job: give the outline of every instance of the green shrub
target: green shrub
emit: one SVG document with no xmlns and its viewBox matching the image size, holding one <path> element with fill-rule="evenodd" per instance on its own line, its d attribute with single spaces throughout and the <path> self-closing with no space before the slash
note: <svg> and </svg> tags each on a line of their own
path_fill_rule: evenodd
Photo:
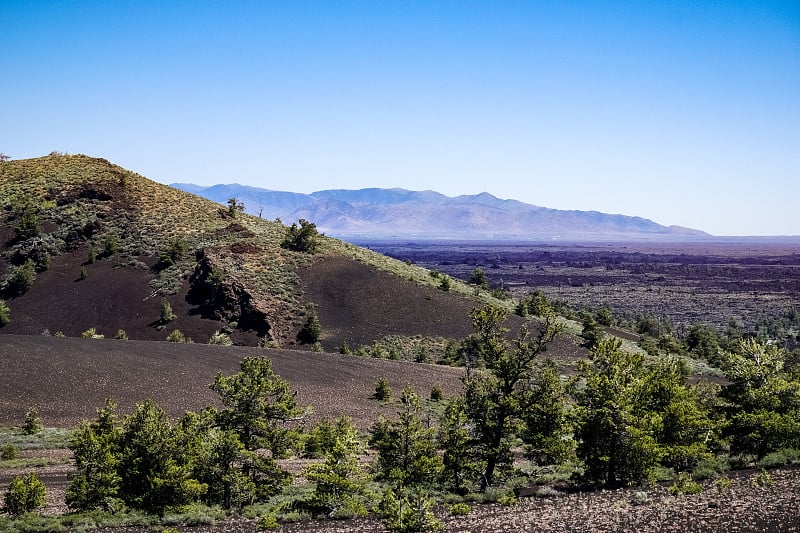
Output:
<svg viewBox="0 0 800 533">
<path fill-rule="evenodd" d="M 24 434 L 29 435 L 33 435 L 42 431 L 42 424 L 39 415 L 39 411 L 37 407 L 33 406 L 26 411 L 23 429 Z"/>
<path fill-rule="evenodd" d="M 471 507 L 467 503 L 461 502 L 453 504 L 450 508 L 450 513 L 454 516 L 463 516 L 468 515 L 471 511 Z"/>
<path fill-rule="evenodd" d="M 442 389 L 439 385 L 434 385 L 431 389 L 430 395 L 430 399 L 433 401 L 440 401 L 444 398 L 444 394 Z"/>
<path fill-rule="evenodd" d="M 127 333 L 122 329 L 118 329 L 117 333 L 115 334 L 114 339 L 121 340 L 129 340 Z"/>
<path fill-rule="evenodd" d="M 800 463 L 800 450 L 789 448 L 784 448 L 768 454 L 758 463 L 760 467 L 767 468 L 790 464 L 795 464 Z"/>
<path fill-rule="evenodd" d="M 26 513 L 35 511 L 45 505 L 45 499 L 46 493 L 44 484 L 38 478 L 35 474 L 31 473 L 23 477 L 15 477 L 11 482 L 5 496 L 5 504 L 3 510 L 13 516 L 20 516 Z"/>
<path fill-rule="evenodd" d="M 185 335 L 178 329 L 176 329 L 168 334 L 166 338 L 167 342 L 180 343 L 185 343 L 186 341 Z"/>
<path fill-rule="evenodd" d="M 103 252 L 104 256 L 109 257 L 113 255 L 118 251 L 119 247 L 119 236 L 115 233 L 111 233 L 106 236 L 104 243 L 104 250 Z"/>
<path fill-rule="evenodd" d="M 233 343 L 229 335 L 220 331 L 216 331 L 208 340 L 208 344 L 213 345 L 232 345 Z"/>
<path fill-rule="evenodd" d="M 185 240 L 179 237 L 173 239 L 160 251 L 158 264 L 157 265 L 158 268 L 166 268 L 174 265 L 183 259 L 188 251 L 188 245 Z"/>
<path fill-rule="evenodd" d="M 312 303 L 307 306 L 307 316 L 306 320 L 298 334 L 297 338 L 300 342 L 308 344 L 313 344 L 319 341 L 321 337 L 322 331 L 316 308 Z"/>
<path fill-rule="evenodd" d="M 93 327 L 86 330 L 81 334 L 82 338 L 99 339 L 103 339 L 104 335 L 97 333 L 97 329 Z"/>
<path fill-rule="evenodd" d="M 2 292 L 12 297 L 21 295 L 28 291 L 36 279 L 35 264 L 30 258 L 21 265 L 11 268 L 9 272 L 4 278 L 0 284 L 0 288 Z"/>
<path fill-rule="evenodd" d="M 504 506 L 509 506 L 516 505 L 518 502 L 517 496 L 512 493 L 507 493 L 497 499 L 497 503 Z"/>
<path fill-rule="evenodd" d="M 702 493 L 703 489 L 702 485 L 692 480 L 691 476 L 687 473 L 681 472 L 674 484 L 669 487 L 669 491 L 671 495 L 676 496 L 684 494 L 689 495 Z"/>
<path fill-rule="evenodd" d="M 299 225 L 294 223 L 287 230 L 284 238 L 280 246 L 285 249 L 312 254 L 315 253 L 319 243 L 319 236 L 315 224 L 304 219 L 299 219 Z"/>
<path fill-rule="evenodd" d="M 446 275 L 441 275 L 441 277 L 439 285 L 439 289 L 446 292 L 450 290 L 452 286 L 452 282 L 450 277 Z"/>
<path fill-rule="evenodd" d="M 41 230 L 39 217 L 32 205 L 26 205 L 18 214 L 18 221 L 14 229 L 19 240 L 24 240 L 38 236 Z"/>
<path fill-rule="evenodd" d="M 4 300 L 0 299 L 0 328 L 10 323 L 10 309 L 7 304 Z"/>
<path fill-rule="evenodd" d="M 273 530 L 279 528 L 279 524 L 277 518 L 274 514 L 270 513 L 265 515 L 260 518 L 256 524 L 258 529 L 263 530 Z"/>
<path fill-rule="evenodd" d="M 7 442 L 0 450 L 0 459 L 7 461 L 16 459 L 17 455 L 17 448 L 11 444 Z"/>
<path fill-rule="evenodd" d="M 752 482 L 752 486 L 760 488 L 765 488 L 769 487 L 773 485 L 773 480 L 771 475 L 766 469 L 762 468 L 760 472 L 756 475 Z"/>
<path fill-rule="evenodd" d="M 374 396 L 376 400 L 383 401 L 390 401 L 392 394 L 392 390 L 387 378 L 385 376 L 381 376 L 376 383 Z"/>
<path fill-rule="evenodd" d="M 709 479 L 714 478 L 721 474 L 730 470 L 730 465 L 727 459 L 722 457 L 713 457 L 700 460 L 699 462 L 692 471 L 692 475 L 693 479 L 698 480 Z"/>
<path fill-rule="evenodd" d="M 166 324 L 176 319 L 177 317 L 173 311 L 169 302 L 166 298 L 162 298 L 160 306 L 160 320 L 162 324 Z"/>
<path fill-rule="evenodd" d="M 718 492 L 721 493 L 731 489 L 732 485 L 732 482 L 730 478 L 726 476 L 722 476 L 714 481 L 714 485 Z"/>
</svg>

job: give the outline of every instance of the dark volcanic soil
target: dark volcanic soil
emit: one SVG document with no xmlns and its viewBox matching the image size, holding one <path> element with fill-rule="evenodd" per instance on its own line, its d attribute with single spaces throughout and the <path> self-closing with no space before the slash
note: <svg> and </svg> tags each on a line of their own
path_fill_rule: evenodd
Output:
<svg viewBox="0 0 800 533">
<path fill-rule="evenodd" d="M 52 257 L 49 269 L 38 274 L 32 286 L 24 295 L 8 301 L 13 319 L 0 332 L 6 334 L 39 335 L 46 331 L 53 334 L 59 331 L 70 337 L 78 337 L 89 328 L 95 328 L 99 334 L 112 337 L 122 328 L 131 339 L 152 340 L 164 340 L 171 331 L 178 329 L 197 342 L 206 342 L 214 332 L 222 327 L 219 321 L 202 318 L 186 300 L 189 284 L 185 280 L 180 292 L 167 298 L 177 318 L 161 330 L 157 329 L 160 313 L 161 298 L 154 295 L 149 283 L 155 277 L 148 264 L 155 261 L 151 258 L 141 258 L 135 262 L 115 256 L 84 265 L 88 275 L 86 279 L 79 279 L 81 266 L 87 257 L 87 248 L 81 245 L 78 249 Z M 256 346 L 259 339 L 251 333 L 237 331 L 231 335 L 235 342 Z"/>
<path fill-rule="evenodd" d="M 395 413 L 396 407 L 383 405 L 371 398 L 379 376 L 387 376 L 394 391 L 410 384 L 422 398 L 427 398 L 434 384 L 441 386 L 446 394 L 454 394 L 459 390 L 462 371 L 456 368 L 346 356 L 285 350 L 265 350 L 252 347 L 227 347 L 196 344 L 192 345 L 158 342 L 0 335 L 0 360 L 4 369 L 0 376 L 0 424 L 21 425 L 27 408 L 35 405 L 39 408 L 45 426 L 72 427 L 81 420 L 94 418 L 96 410 L 108 396 L 118 401 L 122 413 L 129 412 L 137 402 L 149 397 L 154 399 L 175 417 L 188 410 L 199 410 L 215 402 L 215 394 L 208 388 L 217 372 L 228 374 L 238 371 L 240 359 L 245 356 L 266 355 L 272 360 L 274 370 L 296 390 L 299 404 L 313 406 L 315 417 L 351 416 L 359 427 L 366 429 L 381 415 Z"/>
<path fill-rule="evenodd" d="M 427 286 L 423 286 L 343 257 L 325 257 L 314 261 L 312 266 L 300 272 L 306 294 L 306 299 L 318 305 L 318 311 L 324 334 L 323 345 L 327 350 L 334 350 L 345 341 L 352 346 L 367 344 L 388 335 L 409 335 L 437 336 L 460 339 L 472 333 L 469 313 L 477 304 L 459 295 L 449 293 Z"/>
</svg>

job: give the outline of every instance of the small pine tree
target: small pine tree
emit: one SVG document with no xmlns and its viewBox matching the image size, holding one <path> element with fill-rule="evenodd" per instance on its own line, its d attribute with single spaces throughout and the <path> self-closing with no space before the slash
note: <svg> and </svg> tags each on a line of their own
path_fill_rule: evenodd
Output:
<svg viewBox="0 0 800 533">
<path fill-rule="evenodd" d="M 444 397 L 444 393 L 442 389 L 439 385 L 433 385 L 430 392 L 430 399 L 433 401 L 441 401 Z"/>
<path fill-rule="evenodd" d="M 314 492 L 303 504 L 316 514 L 321 512 L 333 518 L 341 518 L 366 515 L 367 511 L 365 503 L 366 483 L 363 470 L 358 460 L 359 453 L 362 447 L 354 427 L 349 426 L 345 431 L 338 431 L 329 449 L 325 451 L 325 464 L 313 464 L 306 468 L 305 477 L 316 484 Z"/>
<path fill-rule="evenodd" d="M 107 398 L 104 408 L 97 410 L 97 420 L 90 423 L 85 420 L 72 435 L 69 447 L 72 451 L 76 470 L 66 491 L 65 500 L 70 509 L 81 511 L 97 509 L 112 509 L 116 506 L 121 479 L 117 469 L 120 457 L 119 448 L 121 432 L 116 423 L 116 404 Z"/>
<path fill-rule="evenodd" d="M 214 345 L 219 345 L 228 346 L 233 344 L 233 342 L 228 334 L 219 331 L 215 331 L 209 339 L 207 344 Z"/>
<path fill-rule="evenodd" d="M 17 449 L 13 444 L 7 443 L 0 448 L 0 460 L 6 461 L 16 459 L 17 455 Z"/>
<path fill-rule="evenodd" d="M 304 219 L 299 219 L 299 225 L 294 223 L 287 229 L 284 239 L 281 243 L 281 247 L 290 250 L 312 254 L 315 253 L 319 243 L 319 235 L 315 224 Z"/>
<path fill-rule="evenodd" d="M 104 250 L 103 252 L 105 257 L 109 257 L 113 255 L 118 251 L 120 242 L 119 236 L 115 233 L 111 233 L 106 236 L 104 243 Z"/>
<path fill-rule="evenodd" d="M 385 526 L 391 533 L 412 533 L 442 530 L 443 525 L 435 517 L 432 511 L 434 500 L 420 487 L 413 490 L 398 490 L 399 496 L 391 489 L 386 489 L 378 505 L 379 514 L 383 517 Z"/>
<path fill-rule="evenodd" d="M 240 201 L 234 197 L 235 198 L 231 198 L 227 201 L 228 209 L 228 215 L 232 218 L 236 218 L 238 214 L 243 212 L 245 208 L 244 204 Z"/>
<path fill-rule="evenodd" d="M 471 276 L 469 280 L 469 284 L 474 285 L 482 289 L 489 289 L 489 284 L 488 279 L 484 270 L 480 267 L 476 267 L 472 272 Z"/>
<path fill-rule="evenodd" d="M 85 266 L 81 266 L 79 277 L 80 280 L 84 280 L 87 279 L 88 275 L 88 274 L 87 270 Z"/>
<path fill-rule="evenodd" d="M 19 240 L 24 240 L 38 236 L 41 231 L 39 217 L 34 208 L 30 205 L 26 205 L 19 214 L 19 220 L 15 228 L 16 235 Z"/>
<path fill-rule="evenodd" d="M 23 429 L 23 432 L 27 435 L 33 435 L 39 433 L 42 429 L 42 423 L 39 415 L 39 411 L 36 406 L 32 406 L 26 411 Z"/>
<path fill-rule="evenodd" d="M 383 402 L 390 401 L 392 394 L 392 390 L 388 380 L 385 376 L 381 376 L 376 383 L 374 397 L 378 400 Z"/>
<path fill-rule="evenodd" d="M 322 334 L 322 330 L 315 305 L 307 305 L 307 318 L 297 337 L 300 342 L 308 344 L 316 344 L 320 339 Z"/>
<path fill-rule="evenodd" d="M 166 298 L 162 298 L 161 301 L 160 320 L 162 324 L 166 324 L 176 319 L 177 317 L 173 311 L 169 302 Z"/>
</svg>

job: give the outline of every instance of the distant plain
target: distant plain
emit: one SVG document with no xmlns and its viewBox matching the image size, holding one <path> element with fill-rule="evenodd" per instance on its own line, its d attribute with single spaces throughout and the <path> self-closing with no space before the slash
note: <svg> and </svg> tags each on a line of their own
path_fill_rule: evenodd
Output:
<svg viewBox="0 0 800 533">
<path fill-rule="evenodd" d="M 414 242 L 378 241 L 357 243 L 379 252 L 463 279 L 468 279 L 475 268 L 483 268 L 492 286 L 503 286 L 517 299 L 538 290 L 552 300 L 562 300 L 577 310 L 587 307 L 593 309 L 606 305 L 619 317 L 633 318 L 642 316 L 665 317 L 679 332 L 695 322 L 722 329 L 732 324 L 752 332 L 763 319 L 790 312 L 800 306 L 800 237 L 779 238 L 722 238 L 691 242 L 624 242 L 613 243 L 557 242 L 536 243 L 429 241 Z"/>
</svg>

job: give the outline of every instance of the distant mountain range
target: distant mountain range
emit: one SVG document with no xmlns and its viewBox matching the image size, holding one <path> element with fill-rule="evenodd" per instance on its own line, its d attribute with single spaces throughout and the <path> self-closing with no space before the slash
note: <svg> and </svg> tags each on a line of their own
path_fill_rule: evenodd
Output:
<svg viewBox="0 0 800 533">
<path fill-rule="evenodd" d="M 396 188 L 391 189 L 371 188 L 356 190 L 327 190 L 306 194 L 270 190 L 237 184 L 204 186 L 176 182 L 170 186 L 223 204 L 233 197 L 244 203 L 247 212 L 269 219 L 279 218 L 286 224 L 302 218 L 314 222 L 320 231 L 335 237 L 349 239 L 407 239 L 506 240 L 696 240 L 711 236 L 701 231 L 675 226 L 664 226 L 644 218 L 588 211 L 550 209 L 512 200 L 504 200 L 487 193 L 449 197 L 433 191 L 413 191 Z"/>
</svg>

